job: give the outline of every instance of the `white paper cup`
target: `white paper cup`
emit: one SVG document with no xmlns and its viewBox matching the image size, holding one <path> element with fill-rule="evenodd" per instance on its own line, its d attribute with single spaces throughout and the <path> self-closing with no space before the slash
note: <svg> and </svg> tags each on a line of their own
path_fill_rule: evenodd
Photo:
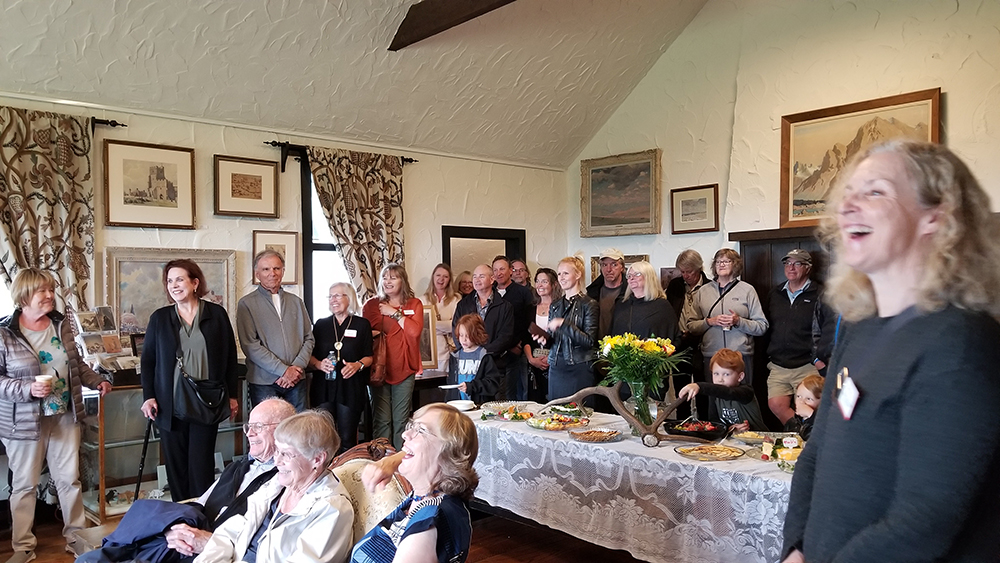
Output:
<svg viewBox="0 0 1000 563">
<path fill-rule="evenodd" d="M 54 375 L 38 375 L 34 377 L 36 382 L 41 383 L 48 385 L 52 385 L 54 381 Z"/>
</svg>

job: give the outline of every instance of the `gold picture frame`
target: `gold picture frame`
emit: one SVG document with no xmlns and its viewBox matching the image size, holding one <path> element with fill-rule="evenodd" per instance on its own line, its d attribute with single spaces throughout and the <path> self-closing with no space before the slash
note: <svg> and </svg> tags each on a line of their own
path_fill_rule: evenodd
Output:
<svg viewBox="0 0 1000 563">
<path fill-rule="evenodd" d="M 661 233 L 660 208 L 661 149 L 657 148 L 644 151 L 581 161 L 581 237 L 594 237 L 645 234 L 657 234 Z"/>
<path fill-rule="evenodd" d="M 781 122 L 780 228 L 814 226 L 826 215 L 826 195 L 834 184 L 839 173 L 855 154 L 862 152 L 870 145 L 886 139 L 903 137 L 937 143 L 940 139 L 940 87 L 784 116 Z"/>
</svg>

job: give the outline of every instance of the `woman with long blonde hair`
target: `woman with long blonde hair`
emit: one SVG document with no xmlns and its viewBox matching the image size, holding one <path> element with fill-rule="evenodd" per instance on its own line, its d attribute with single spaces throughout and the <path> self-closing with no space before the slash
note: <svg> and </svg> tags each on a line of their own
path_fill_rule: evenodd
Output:
<svg viewBox="0 0 1000 563">
<path fill-rule="evenodd" d="M 449 364 L 450 355 L 456 348 L 452 331 L 452 322 L 456 306 L 461 297 L 454 289 L 452 271 L 449 265 L 444 263 L 438 263 L 432 272 L 427 288 L 422 297 L 422 301 L 425 307 L 429 307 L 432 312 L 432 320 L 435 324 L 435 344 L 439 370 L 447 372 Z"/>
<path fill-rule="evenodd" d="M 797 461 L 784 530 L 785 561 L 994 561 L 1000 551 L 1000 520 L 995 512 L 1000 500 L 1000 429 L 995 415 L 1000 399 L 1000 345 L 1000 245 L 996 219 L 990 215 L 990 200 L 965 164 L 943 145 L 895 140 L 865 149 L 842 174 L 829 208 L 834 212 L 821 230 L 836 259 L 827 292 L 830 305 L 843 316 L 811 437 Z M 956 425 L 946 424 L 934 413 L 964 413 Z"/>
<path fill-rule="evenodd" d="M 599 313 L 599 304 L 585 293 L 583 283 L 585 269 L 581 259 L 575 256 L 563 258 L 559 263 L 557 270 L 558 283 L 564 293 L 563 297 L 552 302 L 549 309 L 548 331 L 551 336 L 551 343 L 543 337 L 537 337 L 542 343 L 550 345 L 548 384 L 548 399 L 552 400 L 571 395 L 579 390 L 594 385 L 593 365 L 595 358 Z"/>
</svg>

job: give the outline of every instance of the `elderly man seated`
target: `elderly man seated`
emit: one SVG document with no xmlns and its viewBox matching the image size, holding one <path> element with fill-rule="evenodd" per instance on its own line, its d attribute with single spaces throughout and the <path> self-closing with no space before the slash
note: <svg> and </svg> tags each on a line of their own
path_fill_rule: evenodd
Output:
<svg viewBox="0 0 1000 563">
<path fill-rule="evenodd" d="M 115 531 L 105 539 L 104 547 L 84 554 L 77 559 L 78 563 L 99 563 L 136 560 L 158 563 L 189 561 L 203 550 L 213 531 L 232 516 L 243 514 L 247 508 L 247 499 L 273 477 L 277 472 L 273 458 L 276 450 L 274 432 L 277 425 L 295 414 L 295 408 L 283 399 L 271 398 L 262 402 L 251 411 L 248 421 L 244 426 L 249 444 L 249 455 L 247 459 L 230 464 L 215 483 L 195 503 L 183 505 L 158 501 L 137 501 L 125 516 Z"/>
</svg>

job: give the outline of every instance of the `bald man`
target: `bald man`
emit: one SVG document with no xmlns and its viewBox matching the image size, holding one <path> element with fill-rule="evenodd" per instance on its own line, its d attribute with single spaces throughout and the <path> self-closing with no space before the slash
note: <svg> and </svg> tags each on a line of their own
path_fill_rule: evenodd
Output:
<svg viewBox="0 0 1000 563">
<path fill-rule="evenodd" d="M 453 329 L 461 317 L 468 314 L 477 314 L 483 319 L 489 339 L 484 347 L 491 355 L 501 373 L 501 384 L 496 400 L 506 400 L 506 385 L 503 376 L 503 371 L 506 366 L 508 350 L 516 343 L 514 310 L 510 303 L 504 300 L 494 289 L 493 267 L 481 263 L 473 272 L 473 292 L 461 299 L 456 308 L 453 318 Z"/>
<path fill-rule="evenodd" d="M 184 523 L 175 524 L 160 537 L 143 535 L 138 530 L 165 529 L 178 513 L 171 508 L 175 504 L 156 501 L 139 501 L 124 517 L 115 532 L 107 538 L 107 543 L 104 547 L 87 553 L 78 558 L 78 562 L 96 562 L 140 560 L 156 563 L 189 561 L 203 550 L 214 529 L 232 516 L 245 513 L 247 498 L 277 473 L 272 456 L 275 452 L 274 431 L 278 424 L 296 413 L 295 407 L 284 399 L 270 398 L 263 401 L 252 410 L 244 428 L 249 444 L 249 455 L 245 460 L 232 462 L 206 492 L 194 504 L 182 505 L 184 510 L 201 512 L 206 526 L 200 528 Z M 170 519 L 158 524 L 157 519 Z"/>
</svg>

